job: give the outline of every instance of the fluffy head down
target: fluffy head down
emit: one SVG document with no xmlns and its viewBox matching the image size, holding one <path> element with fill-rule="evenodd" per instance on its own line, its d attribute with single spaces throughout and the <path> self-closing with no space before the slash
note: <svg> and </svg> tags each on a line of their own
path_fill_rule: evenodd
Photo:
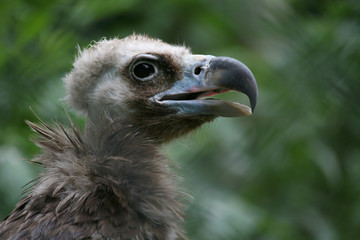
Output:
<svg viewBox="0 0 360 240">
<path fill-rule="evenodd" d="M 108 40 L 104 39 L 92 45 L 88 48 L 80 51 L 73 65 L 73 70 L 64 79 L 67 92 L 67 100 L 72 107 L 85 115 L 94 108 L 98 108 L 106 106 L 116 106 L 118 111 L 127 111 L 126 106 L 123 104 L 125 100 L 135 97 L 135 92 L 138 88 L 129 77 L 129 65 L 133 58 L 140 54 L 149 54 L 156 53 L 167 57 L 171 64 L 179 69 L 182 68 L 184 57 L 190 54 L 190 50 L 182 46 L 176 46 L 165 43 L 158 39 L 153 39 L 146 36 L 135 34 L 122 39 L 115 38 Z"/>
</svg>

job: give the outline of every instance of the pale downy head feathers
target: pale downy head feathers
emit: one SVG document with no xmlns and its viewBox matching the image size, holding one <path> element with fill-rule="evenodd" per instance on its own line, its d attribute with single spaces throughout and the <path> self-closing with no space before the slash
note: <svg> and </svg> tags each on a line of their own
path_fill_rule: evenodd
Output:
<svg viewBox="0 0 360 240">
<path fill-rule="evenodd" d="M 153 39 L 146 36 L 134 34 L 128 37 L 121 39 L 116 38 L 108 40 L 104 39 L 91 45 L 86 49 L 80 50 L 74 64 L 73 69 L 64 79 L 67 92 L 66 98 L 71 107 L 83 114 L 88 114 L 93 111 L 98 113 L 98 109 L 111 108 L 115 109 L 119 113 L 129 111 L 123 101 L 135 97 L 136 88 L 132 84 L 126 73 L 128 70 L 129 64 L 133 58 L 140 54 L 152 53 L 161 54 L 169 56 L 176 65 L 181 68 L 185 57 L 191 53 L 187 47 L 171 45 L 157 39 Z"/>
</svg>

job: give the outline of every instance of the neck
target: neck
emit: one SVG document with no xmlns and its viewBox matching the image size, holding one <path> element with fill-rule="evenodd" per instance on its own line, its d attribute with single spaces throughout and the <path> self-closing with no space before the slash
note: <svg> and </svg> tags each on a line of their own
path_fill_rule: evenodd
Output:
<svg viewBox="0 0 360 240">
<path fill-rule="evenodd" d="M 92 140 L 92 148 L 97 158 L 95 167 L 92 167 L 98 176 L 102 177 L 105 185 L 111 186 L 115 195 L 120 199 L 126 199 L 128 205 L 138 214 L 145 217 L 151 221 L 159 224 L 165 226 L 170 224 L 169 228 L 174 229 L 178 229 L 179 225 L 182 221 L 182 204 L 178 201 L 184 197 L 175 182 L 176 177 L 171 171 L 171 162 L 159 153 L 157 142 L 149 138 L 134 124 L 121 120 L 112 120 L 109 118 L 105 118 L 102 123 L 93 123 L 89 120 L 86 131 L 86 137 Z"/>
<path fill-rule="evenodd" d="M 71 199 L 74 211 L 82 208 L 86 215 L 89 211 L 96 215 L 102 214 L 105 219 L 119 219 L 113 221 L 136 221 L 141 226 L 131 226 L 152 232 L 165 232 L 174 236 L 182 236 L 181 228 L 183 205 L 178 201 L 184 197 L 175 183 L 176 178 L 170 170 L 170 161 L 160 154 L 156 145 L 150 140 L 143 137 L 133 125 L 122 121 L 111 121 L 105 118 L 104 121 L 95 123 L 89 120 L 84 134 L 78 133 L 77 130 L 51 129 L 36 126 L 35 130 L 44 136 L 43 147 L 45 153 L 36 160 L 43 163 L 47 169 L 39 183 L 31 194 L 41 196 L 46 191 L 55 191 L 59 199 Z M 62 147 L 55 150 L 59 153 L 54 155 L 54 146 L 58 146 L 60 141 Z M 94 209 L 97 200 L 100 204 L 98 208 Z M 47 135 L 52 136 L 49 142 Z M 115 212 L 121 212 L 115 216 Z M 124 220 L 124 214 L 128 217 Z"/>
</svg>

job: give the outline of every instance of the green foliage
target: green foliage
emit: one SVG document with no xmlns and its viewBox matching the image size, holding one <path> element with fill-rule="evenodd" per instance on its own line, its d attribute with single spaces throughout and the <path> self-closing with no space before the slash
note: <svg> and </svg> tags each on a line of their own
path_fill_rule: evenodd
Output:
<svg viewBox="0 0 360 240">
<path fill-rule="evenodd" d="M 325 240 L 346 239 L 357 239 L 360 233 L 360 107 L 360 4 L 357 0 L 313 1 L 290 0 L 224 1 L 215 0 L 157 1 L 133 0 L 81 1 L 50 1 L 2 0 L 0 6 L 0 219 L 4 218 L 19 200 L 23 185 L 35 177 L 41 171 L 25 161 L 39 152 L 38 148 L 28 140 L 32 135 L 24 120 L 37 121 L 29 107 L 46 122 L 55 121 L 66 122 L 63 99 L 64 91 L 61 79 L 71 68 L 77 45 L 85 47 L 93 40 L 98 40 L 102 37 L 126 36 L 133 32 L 146 33 L 172 43 L 189 45 L 195 53 L 231 56 L 242 61 L 252 69 L 260 89 L 258 106 L 253 116 L 239 119 L 219 119 L 186 138 L 171 144 L 166 151 L 180 166 L 185 186 L 195 198 L 187 213 L 187 229 L 191 239 L 292 239 L 296 240 L 315 239 Z M 248 100 L 230 92 L 225 98 L 237 99 L 242 102 Z M 83 124 L 84 119 L 78 119 L 79 124 Z"/>
</svg>

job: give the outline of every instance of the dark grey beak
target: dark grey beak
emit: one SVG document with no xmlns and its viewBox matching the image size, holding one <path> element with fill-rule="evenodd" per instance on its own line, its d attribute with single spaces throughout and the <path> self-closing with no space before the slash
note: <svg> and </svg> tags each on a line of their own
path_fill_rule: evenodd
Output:
<svg viewBox="0 0 360 240">
<path fill-rule="evenodd" d="M 258 90 L 257 85 L 255 78 L 249 68 L 239 61 L 232 58 L 226 57 L 216 57 L 211 60 L 209 64 L 210 66 L 206 75 L 207 84 L 211 84 L 216 87 L 225 89 L 238 91 L 243 93 L 247 95 L 250 101 L 251 108 L 252 112 L 254 111 L 257 101 Z"/>
<path fill-rule="evenodd" d="M 218 57 L 198 55 L 192 55 L 186 62 L 183 72 L 183 78 L 175 83 L 173 87 L 164 92 L 157 94 L 151 99 L 158 103 L 178 110 L 176 114 L 187 115 L 209 115 L 231 117 L 237 117 L 247 115 L 251 115 L 255 108 L 257 101 L 258 90 L 256 81 L 251 71 L 241 62 L 232 58 L 226 57 Z M 245 105 L 234 102 L 223 101 L 218 99 L 208 98 L 204 98 L 228 91 L 230 90 L 241 92 L 247 95 L 250 101 L 251 109 Z"/>
</svg>

